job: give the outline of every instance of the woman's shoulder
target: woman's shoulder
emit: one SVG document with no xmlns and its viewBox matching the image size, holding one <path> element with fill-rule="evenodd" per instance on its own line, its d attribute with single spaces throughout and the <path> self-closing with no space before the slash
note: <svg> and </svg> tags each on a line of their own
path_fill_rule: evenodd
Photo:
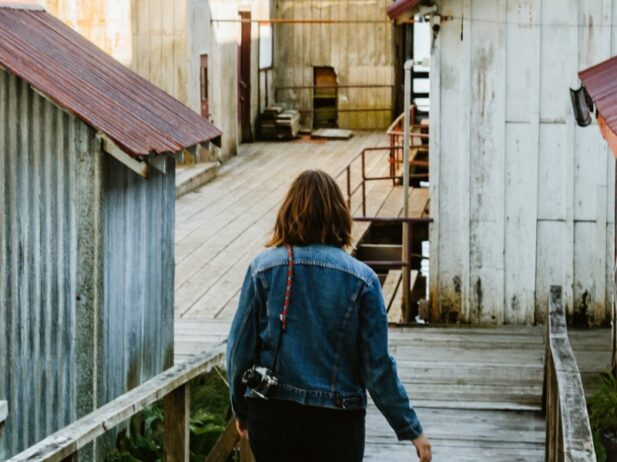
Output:
<svg viewBox="0 0 617 462">
<path fill-rule="evenodd" d="M 254 272 L 259 272 L 272 267 L 282 265 L 288 265 L 288 255 L 286 247 L 274 247 L 263 250 L 255 257 L 251 263 L 251 267 Z"/>
<path fill-rule="evenodd" d="M 323 245 L 310 245 L 312 246 L 299 247 L 297 253 L 297 262 L 311 265 L 327 267 L 347 273 L 362 280 L 367 284 L 371 285 L 376 277 L 374 271 L 364 263 L 360 261 L 339 247 Z"/>
<path fill-rule="evenodd" d="M 334 246 L 322 245 L 309 245 L 307 246 L 294 246 L 294 259 L 296 264 L 311 265 L 321 267 L 326 267 L 345 272 L 362 280 L 370 286 L 378 279 L 374 271 L 368 266 L 340 248 Z M 258 273 L 277 266 L 288 265 L 288 253 L 286 247 L 275 247 L 263 251 L 256 256 L 252 261 L 251 266 L 254 272 Z"/>
</svg>

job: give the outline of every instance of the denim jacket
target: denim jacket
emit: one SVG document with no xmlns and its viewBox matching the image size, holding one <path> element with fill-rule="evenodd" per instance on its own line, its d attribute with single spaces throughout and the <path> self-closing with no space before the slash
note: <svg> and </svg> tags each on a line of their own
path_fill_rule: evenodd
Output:
<svg viewBox="0 0 617 462">
<path fill-rule="evenodd" d="M 364 409 L 367 404 L 366 389 L 401 441 L 414 439 L 422 433 L 422 427 L 398 377 L 394 359 L 388 354 L 387 333 L 387 315 L 378 277 L 370 268 L 337 247 L 321 245 L 293 246 L 294 272 L 286 328 L 281 337 L 281 344 L 274 374 L 280 383 L 269 393 L 268 398 L 294 401 L 301 404 L 337 409 Z M 242 373 L 254 364 L 271 368 L 281 328 L 281 316 L 287 283 L 288 263 L 287 248 L 281 247 L 265 251 L 255 258 L 248 269 L 243 285 L 238 309 L 232 324 L 227 346 L 227 364 L 230 381 L 232 409 L 238 420 L 247 420 L 247 398 L 252 394 L 241 382 Z"/>
</svg>

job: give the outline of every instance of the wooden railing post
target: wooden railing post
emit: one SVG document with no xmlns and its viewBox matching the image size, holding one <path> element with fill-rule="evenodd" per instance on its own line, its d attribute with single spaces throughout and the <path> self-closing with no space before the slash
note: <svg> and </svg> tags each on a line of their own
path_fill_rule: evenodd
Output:
<svg viewBox="0 0 617 462">
<path fill-rule="evenodd" d="M 546 354 L 545 360 L 544 407 L 546 415 L 546 462 L 574 461 L 579 462 L 595 462 L 596 459 L 580 373 L 568 337 L 565 311 L 563 306 L 561 286 L 551 286 L 549 301 L 549 311 L 547 319 Z"/>
<path fill-rule="evenodd" d="M 166 395 L 163 401 L 164 413 L 164 441 L 166 457 L 166 462 L 188 462 L 190 453 L 189 446 L 190 392 L 190 384 L 186 383 L 170 393 Z"/>
</svg>

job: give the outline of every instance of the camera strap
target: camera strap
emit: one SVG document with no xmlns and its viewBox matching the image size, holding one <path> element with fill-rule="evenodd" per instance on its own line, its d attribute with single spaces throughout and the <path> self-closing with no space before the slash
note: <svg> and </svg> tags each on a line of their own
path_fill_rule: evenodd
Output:
<svg viewBox="0 0 617 462">
<path fill-rule="evenodd" d="M 287 244 L 288 258 L 288 267 L 286 288 L 284 302 L 282 312 L 279 317 L 281 324 L 281 328 L 279 334 L 274 356 L 272 368 L 272 373 L 275 373 L 283 333 L 286 329 L 287 325 L 287 317 L 293 281 L 294 263 L 293 248 L 291 244 Z"/>
</svg>

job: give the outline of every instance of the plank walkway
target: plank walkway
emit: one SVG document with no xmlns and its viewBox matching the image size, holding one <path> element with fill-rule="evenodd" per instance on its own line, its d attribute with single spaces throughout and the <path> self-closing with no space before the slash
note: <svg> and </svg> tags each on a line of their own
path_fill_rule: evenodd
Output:
<svg viewBox="0 0 617 462">
<path fill-rule="evenodd" d="M 188 194 L 177 201 L 176 222 L 176 294 L 175 307 L 176 317 L 216 319 L 231 319 L 235 311 L 244 274 L 252 258 L 262 250 L 273 227 L 278 207 L 294 177 L 306 169 L 322 169 L 334 175 L 344 168 L 364 147 L 388 146 L 387 136 L 380 132 L 357 132 L 350 141 L 319 141 L 283 143 L 255 143 L 242 146 L 240 155 L 231 168 L 223 169 L 215 181 L 207 184 L 196 192 Z M 367 187 L 370 194 L 369 210 L 379 206 L 389 191 L 390 182 L 370 182 Z M 377 153 L 367 158 L 367 170 L 376 174 L 387 170 L 385 154 Z M 352 181 L 354 187 L 360 179 L 360 161 L 353 163 Z M 354 212 L 360 206 L 359 195 L 351 199 Z M 344 188 L 346 176 L 341 176 L 338 183 Z"/>
<path fill-rule="evenodd" d="M 543 331 L 541 327 L 470 328 L 466 327 L 424 327 L 420 328 L 392 328 L 390 336 L 391 351 L 397 360 L 402 380 L 434 446 L 434 461 L 544 461 L 544 420 L 540 412 L 544 353 Z M 189 356 L 225 339 L 234 313 L 240 286 L 249 262 L 263 246 L 272 227 L 277 208 L 290 182 L 296 174 L 307 168 L 320 168 L 335 174 L 364 147 L 388 144 L 382 133 L 359 133 L 349 141 L 310 143 L 259 143 L 243 146 L 241 153 L 230 168 L 223 168 L 220 176 L 197 192 L 189 194 L 178 200 L 176 235 L 176 362 L 181 362 Z M 397 443 L 392 430 L 372 403 L 367 416 L 366 461 L 414 461 L 414 450 L 409 443 Z M 572 340 L 586 385 L 591 386 L 595 374 L 609 365 L 610 330 L 573 331 Z M 400 197 L 400 187 L 392 190 L 390 182 L 371 182 L 369 186 L 368 214 L 388 213 L 388 207 L 396 207 L 394 197 Z M 373 155 L 367 165 L 373 175 L 383 174 L 388 169 L 382 155 Z M 356 242 L 364 230 L 355 225 L 354 235 Z M 354 199 L 351 206 L 357 214 L 360 201 Z M 359 164 L 354 170 L 354 179 L 359 179 Z"/>
</svg>

